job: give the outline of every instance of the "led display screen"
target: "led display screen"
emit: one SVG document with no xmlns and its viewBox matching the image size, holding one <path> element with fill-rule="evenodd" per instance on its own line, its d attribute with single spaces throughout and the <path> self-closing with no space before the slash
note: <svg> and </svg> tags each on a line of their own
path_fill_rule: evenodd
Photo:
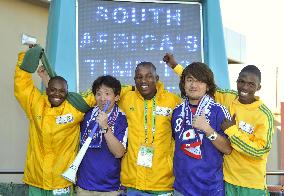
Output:
<svg viewBox="0 0 284 196">
<path fill-rule="evenodd" d="M 107 74 L 114 76 L 121 81 L 122 84 L 134 84 L 135 67 L 139 62 L 146 61 L 151 62 L 156 66 L 159 77 L 169 91 L 175 92 L 179 92 L 178 84 L 179 78 L 162 60 L 165 53 L 169 52 L 174 54 L 178 62 L 184 65 L 187 65 L 195 61 L 203 61 L 202 42 L 202 21 L 201 4 L 195 3 L 157 1 L 153 2 L 108 1 L 88 0 L 78 0 L 78 30 L 77 34 L 78 38 L 78 54 L 79 90 L 83 91 L 90 87 L 92 83 L 98 76 Z"/>
</svg>

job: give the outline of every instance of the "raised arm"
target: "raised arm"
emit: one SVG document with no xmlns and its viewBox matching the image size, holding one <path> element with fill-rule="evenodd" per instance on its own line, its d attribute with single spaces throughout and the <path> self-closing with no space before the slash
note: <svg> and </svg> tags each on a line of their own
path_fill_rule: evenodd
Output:
<svg viewBox="0 0 284 196">
<path fill-rule="evenodd" d="M 14 94 L 21 106 L 27 114 L 29 116 L 31 112 L 30 109 L 34 101 L 32 101 L 37 99 L 41 96 L 40 92 L 35 85 L 33 80 L 32 79 L 32 73 L 29 72 L 23 69 L 21 65 L 22 65 L 24 57 L 25 57 L 25 52 L 22 52 L 18 54 L 18 59 L 17 64 L 15 69 L 14 82 Z"/>
<path fill-rule="evenodd" d="M 167 52 L 163 58 L 163 61 L 170 67 L 172 68 L 175 73 L 179 76 L 181 76 L 182 73 L 184 68 L 183 66 L 177 63 L 173 55 L 174 54 L 168 53 Z"/>
<path fill-rule="evenodd" d="M 43 84 L 45 87 L 46 88 L 47 88 L 49 80 L 50 80 L 50 77 L 47 72 L 43 65 L 39 66 L 39 67 L 37 71 L 37 73 L 42 80 Z"/>
</svg>

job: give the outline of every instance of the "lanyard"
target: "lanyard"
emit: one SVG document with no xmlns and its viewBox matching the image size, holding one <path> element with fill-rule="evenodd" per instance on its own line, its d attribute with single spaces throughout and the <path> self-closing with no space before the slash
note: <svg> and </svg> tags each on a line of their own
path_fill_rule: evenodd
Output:
<svg viewBox="0 0 284 196">
<path fill-rule="evenodd" d="M 144 123 L 145 139 L 145 144 L 147 143 L 148 139 L 148 105 L 147 100 L 144 99 Z M 153 138 L 152 143 L 153 145 L 154 139 L 156 128 L 156 97 L 153 98 L 152 116 L 152 134 Z"/>
</svg>

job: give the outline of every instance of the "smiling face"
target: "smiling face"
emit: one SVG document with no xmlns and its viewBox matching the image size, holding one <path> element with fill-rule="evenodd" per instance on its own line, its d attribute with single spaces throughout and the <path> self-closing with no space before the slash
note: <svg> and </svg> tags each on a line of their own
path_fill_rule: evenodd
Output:
<svg viewBox="0 0 284 196">
<path fill-rule="evenodd" d="M 199 62 L 193 62 L 184 69 L 180 79 L 179 86 L 181 92 L 181 96 L 184 98 L 188 98 L 191 104 L 197 105 L 202 98 L 205 94 L 213 98 L 214 98 L 214 94 L 216 90 L 216 85 L 214 80 L 214 76 L 212 70 L 206 64 Z"/>
<path fill-rule="evenodd" d="M 105 86 L 107 85 L 102 84 L 96 91 L 95 96 L 97 103 L 97 104 L 101 111 L 102 110 L 103 110 L 108 100 L 109 102 L 110 100 L 110 104 L 108 109 L 106 113 L 109 113 L 112 109 L 114 106 L 115 102 L 119 100 L 119 95 L 115 95 L 114 90 L 110 87 Z"/>
<path fill-rule="evenodd" d="M 144 98 L 149 100 L 153 98 L 155 95 L 157 91 L 156 86 L 156 84 L 159 78 L 152 64 L 145 64 L 147 63 L 143 64 L 144 65 L 139 64 L 136 69 L 134 78 L 136 87 L 139 92 L 142 96 Z"/>
<path fill-rule="evenodd" d="M 256 74 L 248 72 L 241 72 L 237 80 L 237 87 L 239 99 L 240 103 L 245 104 L 249 104 L 254 102 L 255 100 L 255 95 L 256 91 L 260 90 L 261 86 L 259 77 Z"/>
<path fill-rule="evenodd" d="M 197 105 L 201 99 L 206 93 L 208 90 L 207 84 L 203 82 L 198 80 L 192 76 L 191 75 L 187 75 L 185 79 L 184 88 L 185 93 L 188 98 L 190 103 L 194 105 Z"/>
<path fill-rule="evenodd" d="M 48 97 L 48 99 L 52 107 L 57 107 L 61 105 L 63 103 L 67 96 L 68 91 L 67 88 L 68 88 L 67 85 L 66 81 L 63 79 L 51 79 L 48 84 L 48 86 L 46 90 L 46 93 Z"/>
</svg>

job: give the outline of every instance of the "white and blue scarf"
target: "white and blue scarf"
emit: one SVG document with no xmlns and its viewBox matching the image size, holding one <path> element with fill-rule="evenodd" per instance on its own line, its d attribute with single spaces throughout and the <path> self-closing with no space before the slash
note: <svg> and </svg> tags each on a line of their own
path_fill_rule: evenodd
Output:
<svg viewBox="0 0 284 196">
<path fill-rule="evenodd" d="M 80 144 L 83 145 L 86 140 L 94 127 L 95 127 L 96 123 L 96 119 L 98 115 L 100 110 L 98 106 L 95 106 L 92 110 L 92 112 L 89 119 L 88 119 L 86 123 L 87 123 L 86 127 L 81 133 Z M 92 139 L 91 144 L 90 142 L 89 148 L 101 148 L 102 138 L 103 138 L 103 134 L 100 127 L 98 126 Z M 119 111 L 117 104 L 115 104 L 112 110 L 108 115 L 108 126 L 110 127 L 110 131 L 114 132 L 114 124 L 117 118 L 118 114 L 118 109 Z"/>
<path fill-rule="evenodd" d="M 187 98 L 186 98 L 182 108 L 183 124 L 181 133 L 178 137 L 182 140 L 181 149 L 185 154 L 189 156 L 197 159 L 201 159 L 202 157 L 202 153 L 201 149 L 202 141 L 204 136 L 204 132 L 201 130 L 192 127 L 193 114 L 190 107 L 189 99 Z M 208 95 L 204 95 L 200 101 L 197 108 L 195 115 L 201 116 L 203 111 L 204 111 L 207 116 L 211 114 L 209 108 L 212 103 L 214 103 L 214 100 Z"/>
</svg>

